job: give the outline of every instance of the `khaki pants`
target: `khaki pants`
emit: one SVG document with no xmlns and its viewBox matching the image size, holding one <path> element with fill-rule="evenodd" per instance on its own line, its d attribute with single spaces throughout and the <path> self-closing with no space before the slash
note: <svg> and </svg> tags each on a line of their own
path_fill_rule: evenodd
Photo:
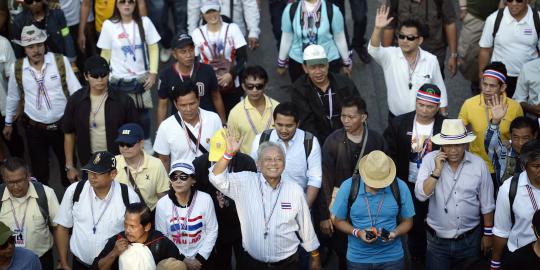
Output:
<svg viewBox="0 0 540 270">
<path fill-rule="evenodd" d="M 466 79 L 474 82 L 478 80 L 478 76 L 479 72 L 478 69 L 479 41 L 481 37 L 484 25 L 484 21 L 468 13 L 464 18 L 462 24 L 462 28 L 458 44 L 458 53 L 459 57 L 458 60 L 459 70 Z"/>
</svg>

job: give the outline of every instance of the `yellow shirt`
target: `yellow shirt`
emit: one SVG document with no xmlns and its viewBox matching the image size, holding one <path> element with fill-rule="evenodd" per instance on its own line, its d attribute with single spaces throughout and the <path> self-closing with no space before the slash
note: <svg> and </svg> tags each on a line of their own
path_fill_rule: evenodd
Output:
<svg viewBox="0 0 540 270">
<path fill-rule="evenodd" d="M 53 245 L 53 236 L 39 209 L 37 201 L 38 196 L 33 184 L 31 182 L 27 193 L 23 198 L 17 198 L 13 197 L 6 187 L 2 199 L 2 207 L 0 211 L 0 221 L 7 225 L 13 231 L 17 229 L 12 210 L 11 205 L 12 203 L 19 226 L 23 226 L 23 235 L 25 243 L 25 248 L 31 250 L 39 256 L 41 256 L 51 249 Z M 44 186 L 45 194 L 47 197 L 49 212 L 49 220 L 54 227 L 57 224 L 52 223 L 58 211 L 59 204 L 54 190 L 47 186 Z M 24 217 L 26 207 L 26 216 Z M 22 224 L 24 218 L 24 226 Z"/>
<path fill-rule="evenodd" d="M 95 22 L 95 26 L 97 33 L 101 32 L 103 22 L 108 19 L 112 17 L 114 10 L 116 1 L 114 0 L 95 0 L 94 2 Z"/>
<path fill-rule="evenodd" d="M 489 107 L 486 114 L 486 108 L 482 93 L 466 100 L 462 106 L 459 114 L 459 118 L 462 119 L 465 125 L 469 125 L 476 136 L 476 139 L 470 143 L 470 147 L 469 151 L 483 158 L 491 173 L 494 173 L 494 169 L 485 149 L 484 145 L 485 133 L 488 127 L 488 118 L 491 119 L 491 110 Z M 505 103 L 509 106 L 506 114 L 499 125 L 501 136 L 503 140 L 509 140 L 510 136 L 510 123 L 516 118 L 523 115 L 522 109 L 519 103 L 505 96 Z"/>
<path fill-rule="evenodd" d="M 150 209 L 154 210 L 158 200 L 158 194 L 169 191 L 169 180 L 168 175 L 160 159 L 148 155 L 144 152 L 144 159 L 141 165 L 137 171 L 131 171 L 132 176 L 145 202 Z M 116 163 L 117 175 L 115 178 L 118 182 L 126 184 L 133 188 L 126 173 L 126 163 L 124 157 L 121 155 L 116 155 Z"/>
<path fill-rule="evenodd" d="M 244 139 L 240 149 L 242 153 L 250 155 L 252 143 L 257 134 L 261 134 L 264 130 L 273 128 L 274 124 L 273 115 L 274 108 L 280 103 L 264 94 L 264 96 L 266 103 L 264 113 L 261 115 L 259 111 L 245 98 L 231 109 L 228 119 L 228 127 L 235 129 Z"/>
</svg>

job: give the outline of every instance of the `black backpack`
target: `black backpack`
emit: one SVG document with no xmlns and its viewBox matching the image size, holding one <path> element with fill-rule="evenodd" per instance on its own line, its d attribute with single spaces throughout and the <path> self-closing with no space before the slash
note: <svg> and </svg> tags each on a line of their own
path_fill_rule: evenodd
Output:
<svg viewBox="0 0 540 270">
<path fill-rule="evenodd" d="M 359 174 L 353 174 L 352 179 L 351 187 L 348 199 L 347 218 L 350 222 L 350 210 L 352 206 L 358 195 L 360 185 L 361 183 Z M 401 218 L 401 211 L 402 205 L 400 191 L 398 181 L 396 177 L 390 186 L 393 196 L 396 201 L 398 206 L 397 224 L 398 226 Z"/>
<path fill-rule="evenodd" d="M 496 35 L 500 27 L 501 22 L 504 14 L 504 9 L 506 8 L 502 8 L 498 10 L 496 18 L 494 23 L 494 27 L 492 35 L 493 39 L 493 43 L 494 45 Z M 536 30 L 537 38 L 540 38 L 540 17 L 536 8 L 532 8 L 534 25 Z"/>
<path fill-rule="evenodd" d="M 333 5 L 331 1 L 329 0 L 325 0 L 327 15 L 328 20 L 330 25 L 329 30 L 331 35 L 332 34 L 333 35 L 332 25 L 333 17 Z M 289 15 L 291 23 L 291 25 L 295 25 L 293 23 L 295 14 L 297 9 L 298 9 L 299 1 L 295 1 L 297 2 L 292 3 L 289 11 Z"/>
<path fill-rule="evenodd" d="M 312 133 L 305 131 L 304 140 L 304 148 L 306 157 L 306 161 L 307 160 L 311 152 L 313 144 L 313 137 L 314 137 Z M 259 144 L 259 145 L 265 142 L 269 141 L 271 133 L 274 129 L 269 129 L 262 132 L 260 137 Z"/>
<path fill-rule="evenodd" d="M 34 179 L 32 179 L 31 183 L 34 187 L 36 191 L 38 198 L 36 199 L 40 212 L 44 219 L 46 224 L 49 224 L 49 214 L 48 199 L 45 192 L 43 184 L 42 184 Z M 1 185 L 0 183 L 0 196 L 3 196 L 4 193 L 6 188 L 6 184 L 2 183 Z M 0 200 L 0 210 L 1 208 L 3 203 L 4 202 Z"/>
<path fill-rule="evenodd" d="M 80 195 L 82 191 L 87 180 L 86 179 L 84 180 L 80 180 L 77 184 L 74 193 L 72 201 L 73 204 L 79 201 Z M 126 207 L 130 204 L 128 191 L 128 187 L 126 184 L 120 183 L 119 182 L 120 185 L 122 197 L 123 202 Z"/>
</svg>

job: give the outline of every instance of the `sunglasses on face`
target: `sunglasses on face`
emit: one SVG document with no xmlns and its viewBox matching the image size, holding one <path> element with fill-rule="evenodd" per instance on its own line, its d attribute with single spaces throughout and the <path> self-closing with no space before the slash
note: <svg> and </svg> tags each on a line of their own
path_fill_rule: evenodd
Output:
<svg viewBox="0 0 540 270">
<path fill-rule="evenodd" d="M 519 3 L 523 3 L 525 1 L 523 0 L 507 0 L 507 3 L 511 3 L 515 1 L 515 2 Z"/>
<path fill-rule="evenodd" d="M 0 245 L 0 249 L 4 250 L 5 249 L 9 246 L 9 245 L 14 244 L 15 240 L 14 236 L 10 236 L 6 241 L 4 244 Z"/>
<path fill-rule="evenodd" d="M 179 181 L 177 180 L 186 181 L 191 177 L 193 178 L 196 176 L 194 175 L 190 175 L 183 173 L 179 174 L 174 174 L 170 176 L 170 180 L 174 182 Z"/>
<path fill-rule="evenodd" d="M 409 35 L 398 34 L 397 36 L 399 40 L 407 39 L 409 41 L 413 41 L 419 38 L 419 36 L 415 36 Z"/>
<path fill-rule="evenodd" d="M 125 142 L 122 142 L 118 143 L 119 147 L 124 147 L 131 148 L 136 144 L 123 143 Z"/>
<path fill-rule="evenodd" d="M 32 5 L 34 2 L 37 3 L 41 2 L 41 0 L 24 0 L 24 3 L 28 5 Z"/>
<path fill-rule="evenodd" d="M 260 91 L 264 89 L 265 85 L 266 84 L 245 84 L 245 86 L 248 90 L 253 91 L 254 89 L 254 88 L 258 91 Z"/>
<path fill-rule="evenodd" d="M 95 79 L 98 79 L 103 78 L 107 76 L 108 76 L 109 73 L 107 72 L 103 72 L 99 73 L 90 73 L 89 76 Z"/>
<path fill-rule="evenodd" d="M 118 3 L 121 4 L 127 4 L 125 3 L 130 4 L 135 4 L 135 0 L 119 0 Z"/>
</svg>

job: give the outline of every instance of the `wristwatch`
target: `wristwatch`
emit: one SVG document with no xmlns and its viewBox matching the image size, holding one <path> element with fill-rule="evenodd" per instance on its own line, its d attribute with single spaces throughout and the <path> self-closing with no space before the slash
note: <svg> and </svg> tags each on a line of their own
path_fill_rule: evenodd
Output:
<svg viewBox="0 0 540 270">
<path fill-rule="evenodd" d="M 65 169 L 65 172 L 67 172 L 75 167 L 67 165 L 66 165 L 64 169 Z"/>
<path fill-rule="evenodd" d="M 430 177 L 436 179 L 434 180 L 439 180 L 439 177 L 441 176 L 437 176 L 432 173 L 430 176 Z"/>
</svg>

